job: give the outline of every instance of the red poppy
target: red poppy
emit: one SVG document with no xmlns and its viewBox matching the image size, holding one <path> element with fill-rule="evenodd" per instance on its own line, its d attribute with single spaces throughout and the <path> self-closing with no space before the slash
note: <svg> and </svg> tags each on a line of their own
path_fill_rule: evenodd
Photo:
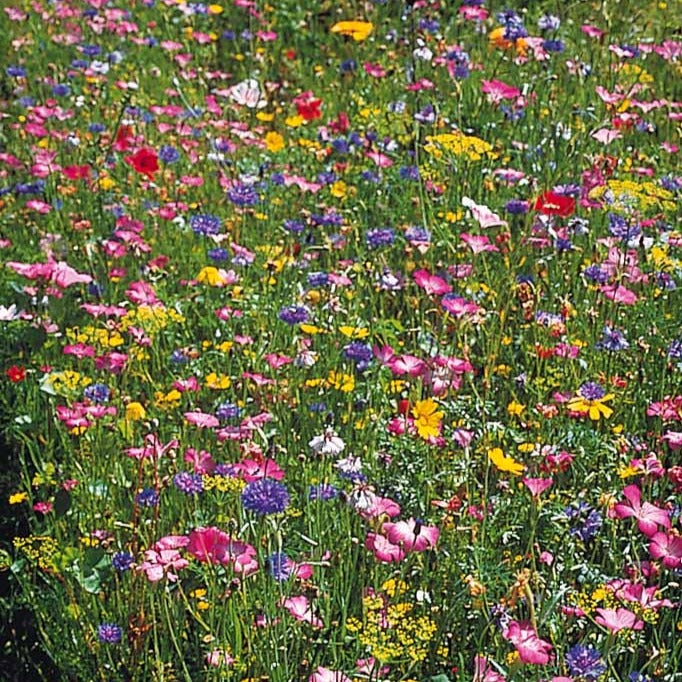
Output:
<svg viewBox="0 0 682 682">
<path fill-rule="evenodd" d="M 6 375 L 12 383 L 18 383 L 22 381 L 26 378 L 26 372 L 25 368 L 14 365 L 6 370 Z"/>
<path fill-rule="evenodd" d="M 575 199 L 571 197 L 560 195 L 550 191 L 547 191 L 537 198 L 534 209 L 545 215 L 554 215 L 562 217 L 569 217 L 574 213 L 576 205 Z"/>
<path fill-rule="evenodd" d="M 293 100 L 299 114 L 304 120 L 309 121 L 321 118 L 322 115 L 320 109 L 322 102 L 321 100 L 314 97 L 311 91 L 306 91 Z"/>
<path fill-rule="evenodd" d="M 142 148 L 130 156 L 125 157 L 125 161 L 135 169 L 139 173 L 146 175 L 150 180 L 153 179 L 153 174 L 159 170 L 158 158 L 156 154 L 152 149 L 146 148 Z"/>
</svg>

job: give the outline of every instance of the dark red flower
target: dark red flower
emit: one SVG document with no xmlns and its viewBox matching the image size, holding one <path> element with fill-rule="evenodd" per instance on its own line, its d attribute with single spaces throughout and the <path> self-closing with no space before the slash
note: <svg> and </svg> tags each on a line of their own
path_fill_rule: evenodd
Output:
<svg viewBox="0 0 682 682">
<path fill-rule="evenodd" d="M 26 378 L 26 372 L 25 368 L 14 365 L 6 370 L 6 375 L 12 383 L 18 383 L 22 381 Z"/>
<path fill-rule="evenodd" d="M 143 174 L 152 179 L 155 172 L 159 170 L 158 158 L 156 154 L 152 149 L 146 148 L 142 148 L 130 156 L 125 157 L 125 161 L 135 169 L 139 173 Z"/>
<path fill-rule="evenodd" d="M 545 215 L 554 215 L 562 217 L 569 217 L 574 213 L 576 205 L 575 199 L 571 197 L 560 195 L 550 191 L 547 191 L 537 198 L 534 209 Z"/>
</svg>

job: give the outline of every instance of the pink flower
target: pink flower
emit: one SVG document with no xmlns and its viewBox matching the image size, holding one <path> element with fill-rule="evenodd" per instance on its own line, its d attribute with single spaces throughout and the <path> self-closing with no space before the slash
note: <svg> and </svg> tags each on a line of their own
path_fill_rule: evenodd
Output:
<svg viewBox="0 0 682 682">
<path fill-rule="evenodd" d="M 497 214 L 490 210 L 487 206 L 478 204 L 468 197 L 463 197 L 461 204 L 470 210 L 474 218 L 480 223 L 481 227 L 485 228 L 497 226 L 506 226 L 508 223 L 500 218 Z"/>
<path fill-rule="evenodd" d="M 671 449 L 676 450 L 682 448 L 682 432 L 667 431 L 660 439 L 666 441 Z"/>
<path fill-rule="evenodd" d="M 619 284 L 618 285 L 612 284 L 614 285 L 603 285 L 600 289 L 608 299 L 615 301 L 617 303 L 621 303 L 625 305 L 632 305 L 636 303 L 638 299 L 637 295 L 632 291 L 628 289 L 624 286 Z"/>
<path fill-rule="evenodd" d="M 343 673 L 339 671 L 334 671 L 325 667 L 319 666 L 314 673 L 309 676 L 308 682 L 351 682 L 351 679 Z"/>
<path fill-rule="evenodd" d="M 230 656 L 228 652 L 220 649 L 214 649 L 206 655 L 205 659 L 207 664 L 212 667 L 231 666 L 235 659 Z"/>
<path fill-rule="evenodd" d="M 184 457 L 184 461 L 193 465 L 194 472 L 200 474 L 211 474 L 216 466 L 211 454 L 205 450 L 198 451 L 193 448 L 188 448 L 185 452 Z"/>
<path fill-rule="evenodd" d="M 187 412 L 183 414 L 188 423 L 203 428 L 214 428 L 218 426 L 220 422 L 215 416 L 198 411 L 193 412 Z"/>
<path fill-rule="evenodd" d="M 436 526 L 427 526 L 414 519 L 406 521 L 400 521 L 396 523 L 390 522 L 384 523 L 382 529 L 390 543 L 401 547 L 408 551 L 415 551 L 420 552 L 430 548 L 434 548 L 439 537 L 440 531 Z"/>
<path fill-rule="evenodd" d="M 232 565 L 235 572 L 247 576 L 255 572 L 258 567 L 255 548 L 248 544 L 232 538 L 225 532 L 215 527 L 198 528 L 190 532 L 187 550 L 193 556 L 203 563 L 214 563 L 224 565 Z"/>
<path fill-rule="evenodd" d="M 490 665 L 489 660 L 484 656 L 479 654 L 474 657 L 474 673 L 473 682 L 503 682 L 506 678 L 502 675 L 494 671 Z"/>
<path fill-rule="evenodd" d="M 549 643 L 539 638 L 534 628 L 528 623 L 523 623 L 516 621 L 511 621 L 507 629 L 503 634 L 504 638 L 513 643 L 522 662 L 530 664 L 544 665 L 548 663 L 550 659 L 550 654 L 552 647 Z"/>
<path fill-rule="evenodd" d="M 153 289 L 150 285 L 143 281 L 137 281 L 130 284 L 126 292 L 126 295 L 130 301 L 138 305 L 154 305 L 160 303 Z"/>
<path fill-rule="evenodd" d="M 469 301 L 465 298 L 453 295 L 446 295 L 441 301 L 442 307 L 450 314 L 459 319 L 468 315 L 474 315 L 483 309 L 475 303 Z"/>
<path fill-rule="evenodd" d="M 641 630 L 644 625 L 643 621 L 637 619 L 635 614 L 626 608 L 610 609 L 596 608 L 599 615 L 595 618 L 595 622 L 607 628 L 610 632 L 615 633 L 624 629 L 628 629 Z"/>
<path fill-rule="evenodd" d="M 658 532 L 651 537 L 651 541 L 649 545 L 649 552 L 654 559 L 662 559 L 662 563 L 665 568 L 676 569 L 682 568 L 682 537 L 668 533 Z"/>
<path fill-rule="evenodd" d="M 482 80 L 482 92 L 487 95 L 489 102 L 495 104 L 500 102 L 505 99 L 514 100 L 520 96 L 522 91 L 499 80 Z"/>
<path fill-rule="evenodd" d="M 417 285 L 425 290 L 428 295 L 441 295 L 449 293 L 452 291 L 452 286 L 440 277 L 436 275 L 433 275 L 423 269 L 419 269 L 412 274 Z"/>
<path fill-rule="evenodd" d="M 616 504 L 614 508 L 614 512 L 617 518 L 621 519 L 629 517 L 635 517 L 638 521 L 638 528 L 645 535 L 650 538 L 658 531 L 659 524 L 668 530 L 670 527 L 670 520 L 666 511 L 658 507 L 647 502 L 641 503 L 641 491 L 637 485 L 632 484 L 627 486 L 623 491 L 626 501 Z"/>
<path fill-rule="evenodd" d="M 324 624 L 321 619 L 313 615 L 312 609 L 308 598 L 303 595 L 292 597 L 283 600 L 279 605 L 283 607 L 298 621 L 308 622 L 313 628 L 322 628 Z"/>
<path fill-rule="evenodd" d="M 179 578 L 174 571 L 180 570 L 189 565 L 189 561 L 181 556 L 179 549 L 186 546 L 189 542 L 189 538 L 185 536 L 165 536 L 158 541 L 148 550 L 144 552 L 145 561 L 136 568 L 137 571 L 144 571 L 148 580 L 152 582 L 159 582 L 165 575 L 172 583 Z"/>
<path fill-rule="evenodd" d="M 485 252 L 499 252 L 499 248 L 491 243 L 489 238 L 484 235 L 473 235 L 466 233 L 462 233 L 459 238 L 471 249 L 474 254 Z"/>
<path fill-rule="evenodd" d="M 538 497 L 553 484 L 553 480 L 550 478 L 529 478 L 525 477 L 521 479 L 523 483 L 529 489 L 533 497 Z"/>
<path fill-rule="evenodd" d="M 405 550 L 398 545 L 390 542 L 387 538 L 382 535 L 371 532 L 367 535 L 365 543 L 366 548 L 374 553 L 374 558 L 379 561 L 387 563 L 397 563 L 401 561 L 405 558 L 406 554 Z"/>
<path fill-rule="evenodd" d="M 406 374 L 412 377 L 417 377 L 421 375 L 426 371 L 427 367 L 426 363 L 422 360 L 412 355 L 406 354 L 405 355 L 395 356 L 393 357 L 386 363 L 393 373 L 397 375 L 402 375 Z"/>
</svg>

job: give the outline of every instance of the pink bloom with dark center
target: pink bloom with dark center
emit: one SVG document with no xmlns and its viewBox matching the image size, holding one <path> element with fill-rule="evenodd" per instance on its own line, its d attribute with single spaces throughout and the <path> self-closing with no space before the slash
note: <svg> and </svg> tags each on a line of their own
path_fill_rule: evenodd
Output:
<svg viewBox="0 0 682 682">
<path fill-rule="evenodd" d="M 661 559 L 664 567 L 671 569 L 677 569 L 682 568 L 682 537 L 670 533 L 658 532 L 651 537 L 649 548 L 649 552 L 654 559 Z"/>
<path fill-rule="evenodd" d="M 452 291 L 452 286 L 440 277 L 436 275 L 434 275 L 423 269 L 413 272 L 413 277 L 417 285 L 426 291 L 427 294 L 432 295 L 441 295 L 449 293 Z"/>
<path fill-rule="evenodd" d="M 439 529 L 435 526 L 427 526 L 414 519 L 406 521 L 400 521 L 396 523 L 390 522 L 385 523 L 382 529 L 389 542 L 393 544 L 401 547 L 408 551 L 415 551 L 419 552 L 435 547 L 437 541 L 440 533 Z"/>
</svg>

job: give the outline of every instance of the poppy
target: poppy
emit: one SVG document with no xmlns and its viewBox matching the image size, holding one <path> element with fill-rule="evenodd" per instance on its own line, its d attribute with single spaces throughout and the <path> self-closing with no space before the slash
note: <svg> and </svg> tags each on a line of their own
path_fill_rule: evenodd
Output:
<svg viewBox="0 0 682 682">
<path fill-rule="evenodd" d="M 158 158 L 156 154 L 152 149 L 147 148 L 143 148 L 129 156 L 125 157 L 125 161 L 134 168 L 136 172 L 146 175 L 152 181 L 154 173 L 159 170 Z"/>
<path fill-rule="evenodd" d="M 549 191 L 536 198 L 534 209 L 545 215 L 554 215 L 566 218 L 572 215 L 575 211 L 576 204 L 575 199 Z"/>
</svg>

